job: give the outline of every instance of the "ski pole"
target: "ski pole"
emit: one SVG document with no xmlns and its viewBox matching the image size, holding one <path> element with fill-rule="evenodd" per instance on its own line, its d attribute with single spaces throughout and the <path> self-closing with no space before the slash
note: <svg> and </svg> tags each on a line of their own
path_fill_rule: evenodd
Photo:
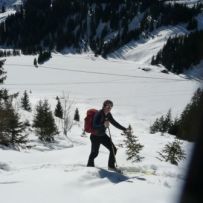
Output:
<svg viewBox="0 0 203 203">
<path fill-rule="evenodd" d="M 112 145 L 112 149 L 115 162 L 115 166 L 118 167 L 115 154 L 114 148 L 112 140 L 111 131 L 110 133 L 110 128 L 108 126 L 108 130 L 110 138 Z"/>
</svg>

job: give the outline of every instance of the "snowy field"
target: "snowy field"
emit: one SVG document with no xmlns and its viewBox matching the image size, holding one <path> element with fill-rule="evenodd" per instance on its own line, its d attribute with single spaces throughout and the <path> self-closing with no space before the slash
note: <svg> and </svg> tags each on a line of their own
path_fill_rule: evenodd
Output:
<svg viewBox="0 0 203 203">
<path fill-rule="evenodd" d="M 168 141 L 173 141 L 175 137 L 168 135 L 162 136 L 158 133 L 154 135 L 149 134 L 149 127 L 157 117 L 167 113 L 171 108 L 173 117 L 178 116 L 190 100 L 194 92 L 200 84 L 197 79 L 189 79 L 183 75 L 178 76 L 171 73 L 167 74 L 161 73 L 162 67 L 149 65 L 150 58 L 162 47 L 167 37 L 180 31 L 183 27 L 157 31 L 153 37 L 137 44 L 133 43 L 113 54 L 106 60 L 99 57 L 95 58 L 92 53 L 77 55 L 69 54 L 65 55 L 54 53 L 48 62 L 35 68 L 33 64 L 34 56 L 7 57 L 4 67 L 7 72 L 7 79 L 2 87 L 8 88 L 12 92 L 19 92 L 21 97 L 24 90 L 28 91 L 33 109 L 40 99 L 48 99 L 54 111 L 56 103 L 56 96 L 68 95 L 73 104 L 73 111 L 78 107 L 81 119 L 80 123 L 74 126 L 68 134 L 69 139 L 63 137 L 62 133 L 56 138 L 56 144 L 41 144 L 31 131 L 29 137 L 32 148 L 19 151 L 0 149 L 0 191 L 2 203 L 46 203 L 62 203 L 73 202 L 77 203 L 110 202 L 130 203 L 135 202 L 172 203 L 177 202 L 185 177 L 186 168 L 189 160 L 192 144 L 184 142 L 183 146 L 187 154 L 187 159 L 176 166 L 157 160 L 158 153 Z M 126 127 L 131 124 L 135 134 L 138 138 L 140 143 L 144 145 L 141 155 L 145 157 L 141 163 L 132 163 L 126 160 L 125 149 L 123 145 L 123 137 L 117 129 L 110 127 L 114 141 L 118 148 L 117 162 L 120 167 L 125 167 L 127 171 L 124 176 L 107 171 L 108 151 L 101 146 L 99 157 L 95 160 L 96 168 L 85 168 L 90 151 L 90 145 L 89 136 L 81 137 L 85 113 L 88 108 L 95 108 L 100 109 L 104 100 L 110 99 L 115 103 L 112 112 L 115 119 Z M 20 111 L 23 115 L 23 119 L 29 119 L 32 123 L 32 113 Z"/>
</svg>

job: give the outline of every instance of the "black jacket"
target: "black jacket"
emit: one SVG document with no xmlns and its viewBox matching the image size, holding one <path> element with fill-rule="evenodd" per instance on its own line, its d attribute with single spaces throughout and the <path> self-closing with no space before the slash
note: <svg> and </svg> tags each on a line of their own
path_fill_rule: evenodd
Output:
<svg viewBox="0 0 203 203">
<path fill-rule="evenodd" d="M 111 113 L 109 113 L 106 115 L 105 115 L 103 110 L 99 110 L 95 115 L 93 121 L 93 128 L 96 132 L 96 135 L 104 135 L 106 130 L 106 126 L 105 128 L 104 123 L 106 121 L 108 121 L 115 127 L 121 130 L 125 131 L 127 129 L 121 125 L 116 121 L 114 119 Z"/>
</svg>

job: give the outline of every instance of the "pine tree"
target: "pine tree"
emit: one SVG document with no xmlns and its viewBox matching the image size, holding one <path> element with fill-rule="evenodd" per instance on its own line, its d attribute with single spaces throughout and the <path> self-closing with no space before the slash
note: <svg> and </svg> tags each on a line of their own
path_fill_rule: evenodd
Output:
<svg viewBox="0 0 203 203">
<path fill-rule="evenodd" d="M 21 107 L 25 110 L 29 112 L 31 111 L 31 106 L 29 101 L 29 97 L 27 93 L 27 91 L 24 91 L 23 97 L 21 99 Z"/>
<path fill-rule="evenodd" d="M 63 119 L 63 109 L 59 98 L 57 98 L 57 102 L 58 100 L 54 113 L 55 116 L 61 119 Z"/>
<path fill-rule="evenodd" d="M 139 154 L 140 150 L 142 150 L 143 146 L 144 145 L 139 144 L 138 141 L 137 137 L 134 135 L 133 134 L 131 126 L 129 125 L 128 131 L 124 134 L 126 138 L 124 141 L 126 146 L 127 161 L 128 160 L 132 160 L 132 162 L 137 162 L 141 161 L 144 157 L 141 157 Z"/>
<path fill-rule="evenodd" d="M 33 63 L 36 68 L 38 67 L 37 60 L 38 59 L 34 58 L 34 62 Z"/>
<path fill-rule="evenodd" d="M 177 135 L 180 128 L 180 119 L 176 117 L 174 120 L 173 122 L 172 120 L 172 124 L 168 131 L 168 133 L 173 135 Z"/>
<path fill-rule="evenodd" d="M 170 162 L 171 164 L 178 165 L 179 161 L 183 160 L 184 158 L 185 160 L 185 153 L 182 149 L 181 147 L 182 143 L 177 138 L 171 143 L 166 144 L 162 151 L 157 153 L 159 154 L 161 158 L 158 158 L 162 161 Z"/>
<path fill-rule="evenodd" d="M 5 60 L 0 60 L 0 84 L 2 84 L 6 78 L 6 74 L 5 76 L 6 73 L 3 68 L 3 66 L 5 62 Z"/>
<path fill-rule="evenodd" d="M 108 37 L 111 33 L 119 31 L 121 36 L 121 43 L 117 43 L 110 49 L 113 51 L 134 38 L 131 30 L 127 29 L 128 25 L 132 22 L 133 18 L 138 17 L 142 14 L 140 26 L 136 30 L 140 33 L 142 32 L 146 34 L 157 26 L 181 23 L 186 23 L 197 15 L 201 11 L 201 7 L 191 8 L 182 5 L 178 5 L 165 4 L 164 1 L 153 0 L 135 1 L 103 1 L 102 6 L 100 1 L 85 1 L 45 0 L 26 0 L 21 8 L 19 12 L 9 17 L 5 22 L 5 29 L 3 29 L 3 25 L 0 26 L 0 43 L 9 46 L 19 47 L 25 53 L 34 53 L 39 52 L 41 48 L 53 50 L 61 50 L 66 47 L 79 47 L 78 51 L 82 50 L 81 41 L 88 41 L 86 47 L 92 46 L 93 42 L 99 35 L 99 29 L 98 25 L 101 23 L 109 28 L 102 34 Z M 98 54 L 102 54 L 104 50 L 92 49 Z M 131 37 L 129 37 L 129 32 L 131 32 Z M 32 23 L 32 29 L 29 28 Z M 125 23 L 121 23 L 124 19 Z M 151 19 L 146 17 L 151 16 Z M 50 25 L 50 19 L 52 20 Z M 38 29 L 42 27 L 44 29 Z M 11 34 L 15 32 L 15 35 Z"/>
<path fill-rule="evenodd" d="M 172 124 L 171 112 L 171 108 L 166 115 L 162 123 L 162 127 L 161 131 L 162 133 L 167 132 L 168 132 L 168 131 L 170 128 Z"/>
<path fill-rule="evenodd" d="M 40 100 L 36 108 L 36 113 L 34 117 L 33 124 L 34 129 L 35 127 L 36 133 L 39 137 L 39 139 L 46 142 L 50 142 L 54 141 L 54 136 L 58 134 L 58 129 L 57 129 L 53 115 L 47 100 L 42 101 Z"/>
<path fill-rule="evenodd" d="M 24 130 L 25 132 L 25 127 L 24 123 L 20 121 L 20 117 L 18 113 L 13 109 L 12 108 L 10 114 L 11 112 L 10 118 L 8 124 L 8 133 L 9 133 L 11 137 L 11 141 L 10 139 L 12 145 L 15 146 L 17 144 L 25 144 L 27 141 L 27 134 L 25 134 L 23 135 Z"/>
<path fill-rule="evenodd" d="M 49 51 L 43 51 L 42 53 L 42 50 L 39 54 L 38 59 L 38 64 L 42 64 L 49 60 L 52 56 L 51 57 L 51 52 Z"/>
<path fill-rule="evenodd" d="M 197 136 L 200 132 L 199 131 L 201 125 L 202 127 L 202 118 L 201 120 L 203 113 L 203 89 L 198 88 L 196 92 L 194 94 L 192 98 L 190 103 L 186 106 L 180 117 L 179 123 L 179 127 L 177 135 L 178 138 L 190 141 L 195 141 L 197 137 Z"/>
<path fill-rule="evenodd" d="M 78 108 L 76 108 L 74 116 L 74 120 L 79 122 L 80 121 L 80 117 Z"/>
<path fill-rule="evenodd" d="M 19 121 L 21 120 L 19 115 L 13 107 L 12 102 L 13 99 L 17 97 L 18 93 L 12 94 L 14 95 L 9 95 L 7 89 L 0 89 L 0 144 L 8 146 L 11 145 L 15 146 L 17 144 L 22 144 L 27 142 L 27 135 L 24 134 L 25 127 L 23 123 Z M 0 63 L 0 84 L 3 83 L 6 78 L 6 73 L 3 69 L 3 65 L 5 61 L 6 60 L 1 60 Z"/>
<path fill-rule="evenodd" d="M 25 131 L 25 127 L 24 123 L 20 121 L 20 117 L 18 113 L 15 110 L 12 105 L 12 103 L 10 103 L 6 101 L 6 102 L 0 104 L 0 144 L 7 146 L 11 146 L 9 145 L 15 146 L 21 144 L 25 144 L 27 141 L 27 135 L 23 132 Z"/>
<path fill-rule="evenodd" d="M 159 129 L 159 120 L 157 117 L 156 119 L 152 125 L 152 127 L 151 125 L 149 129 L 151 134 L 153 134 L 159 131 L 156 129 Z"/>
<path fill-rule="evenodd" d="M 0 144 L 8 146 L 9 144 L 9 139 L 8 132 L 6 132 L 8 119 L 6 119 L 10 116 L 8 116 L 8 112 L 5 109 L 4 103 L 1 100 L 0 103 Z"/>
<path fill-rule="evenodd" d="M 153 133 L 160 132 L 161 132 L 163 136 L 164 131 L 165 132 L 169 132 L 169 129 L 170 131 L 172 124 L 173 126 L 173 122 L 171 116 L 171 110 L 169 110 L 167 114 L 165 115 L 167 116 L 161 116 L 161 117 L 156 119 L 152 126 L 150 126 L 150 133 L 155 134 Z"/>
<path fill-rule="evenodd" d="M 6 123 L 7 121 L 6 113 L 4 105 L 4 100 L 8 98 L 7 90 L 3 89 L 0 89 L 0 144 L 2 144 L 6 145 L 9 141 L 5 132 L 5 130 L 7 127 Z M 6 78 L 5 74 L 6 74 L 3 68 L 4 62 L 6 61 L 0 60 L 0 84 L 4 84 L 3 83 Z"/>
</svg>

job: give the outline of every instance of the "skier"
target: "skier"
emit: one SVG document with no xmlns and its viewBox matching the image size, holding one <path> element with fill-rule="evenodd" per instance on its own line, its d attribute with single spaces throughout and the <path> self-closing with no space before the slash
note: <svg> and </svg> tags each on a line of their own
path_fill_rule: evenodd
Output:
<svg viewBox="0 0 203 203">
<path fill-rule="evenodd" d="M 109 156 L 108 165 L 108 169 L 114 171 L 119 172 L 119 169 L 116 168 L 115 163 L 115 157 L 117 150 L 111 139 L 106 133 L 106 129 L 109 128 L 109 123 L 110 123 L 117 128 L 124 131 L 127 131 L 127 128 L 124 127 L 114 120 L 113 116 L 110 112 L 113 106 L 113 102 L 109 100 L 105 100 L 107 101 L 104 101 L 102 109 L 97 112 L 94 116 L 93 121 L 93 129 L 95 130 L 95 134 L 91 133 L 90 137 L 91 143 L 91 151 L 87 165 L 89 167 L 94 167 L 94 159 L 98 156 L 100 144 L 104 145 L 109 151 L 110 152 Z"/>
</svg>

